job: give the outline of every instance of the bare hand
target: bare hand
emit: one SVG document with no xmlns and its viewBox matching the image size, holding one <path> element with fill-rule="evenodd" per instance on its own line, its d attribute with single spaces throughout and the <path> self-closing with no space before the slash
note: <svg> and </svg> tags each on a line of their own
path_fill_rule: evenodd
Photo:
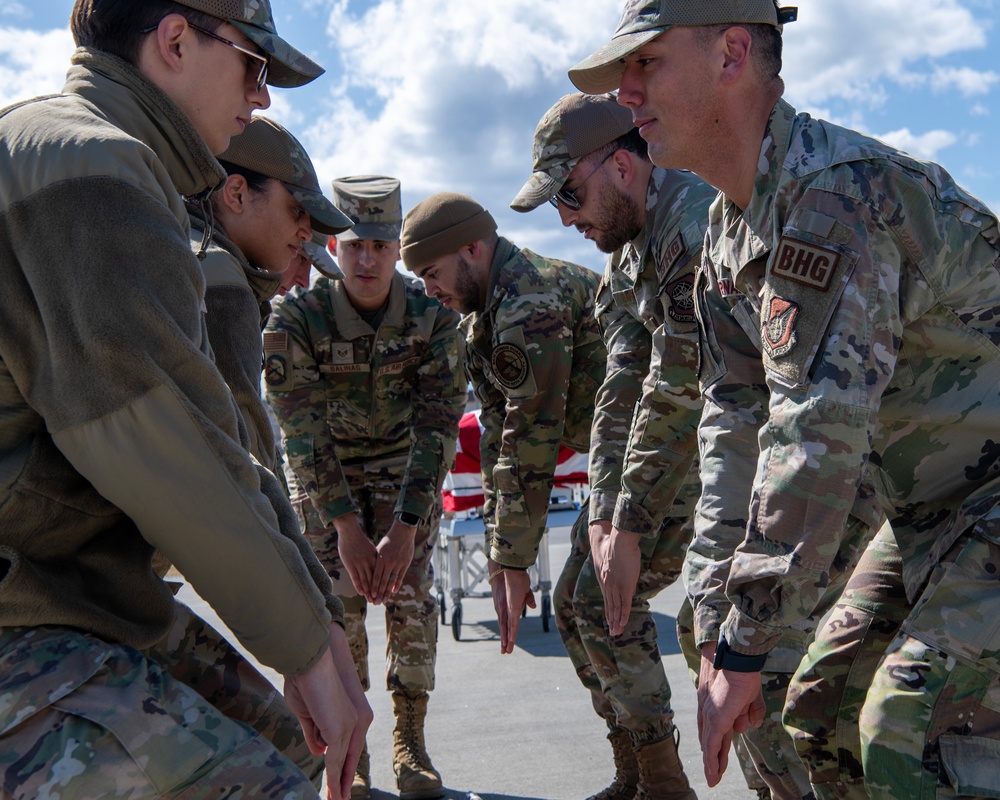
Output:
<svg viewBox="0 0 1000 800">
<path fill-rule="evenodd" d="M 339 556 L 357 592 L 365 597 L 369 602 L 373 602 L 372 581 L 378 554 L 374 544 L 367 537 L 356 514 L 352 512 L 333 520 L 338 536 L 338 548 Z"/>
<path fill-rule="evenodd" d="M 508 654 L 513 651 L 519 625 L 525 606 L 534 609 L 536 604 L 530 585 L 530 578 L 526 570 L 505 569 L 497 562 L 489 559 L 488 564 L 489 574 L 493 574 L 498 570 L 503 570 L 491 583 L 495 610 L 497 614 L 501 638 L 501 654 Z"/>
<path fill-rule="evenodd" d="M 340 777 L 340 798 L 348 800 L 358 761 L 364 747 L 367 731 L 373 719 L 373 713 L 365 694 L 354 663 L 346 633 L 339 624 L 332 623 L 330 627 L 330 647 L 337 673 L 357 714 L 357 720 L 352 734 Z M 327 775 L 331 774 L 329 763 L 327 765 Z"/>
<path fill-rule="evenodd" d="M 641 567 L 641 555 L 639 544 L 641 538 L 639 534 L 614 528 L 607 519 L 590 523 L 589 532 L 592 557 L 598 581 L 604 598 L 606 619 L 608 623 L 610 635 L 617 636 L 622 633 L 628 621 Z"/>
<path fill-rule="evenodd" d="M 761 676 L 759 672 L 747 673 L 715 669 L 713 664 L 716 647 L 715 642 L 702 645 L 698 692 L 698 728 L 703 757 L 704 773 L 709 787 L 715 787 L 728 767 L 728 757 L 734 734 L 744 734 L 750 727 L 759 728 L 763 722 L 765 708 L 761 686 Z"/>
<path fill-rule="evenodd" d="M 379 604 L 385 601 L 389 596 L 397 591 L 413 558 L 414 544 L 417 527 L 406 525 L 398 520 L 395 520 L 386 535 L 381 539 L 376 548 L 377 556 L 372 583 L 372 603 Z"/>
<path fill-rule="evenodd" d="M 372 714 L 360 686 L 346 643 L 346 635 L 340 630 L 343 643 L 336 645 L 337 660 L 343 660 L 345 652 L 351 672 L 347 673 L 334 661 L 334 633 L 331 627 L 331 646 L 313 666 L 298 675 L 285 675 L 284 694 L 289 707 L 300 720 L 309 750 L 316 754 L 325 753 L 327 784 L 327 795 L 330 800 L 348 800 L 353 776 Z"/>
</svg>

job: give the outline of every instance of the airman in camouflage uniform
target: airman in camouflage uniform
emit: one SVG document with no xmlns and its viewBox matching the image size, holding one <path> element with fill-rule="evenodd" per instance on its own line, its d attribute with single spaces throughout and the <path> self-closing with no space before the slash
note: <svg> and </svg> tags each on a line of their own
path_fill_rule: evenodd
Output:
<svg viewBox="0 0 1000 800">
<path fill-rule="evenodd" d="M 62 92 L 0 111 L 0 220 L 2 292 L 0 322 L 0 727 L 0 795 L 14 798 L 317 797 L 305 774 L 242 720 L 266 730 L 274 691 L 256 709 L 232 709 L 230 694 L 249 665 L 227 641 L 226 669 L 189 670 L 185 643 L 169 633 L 191 629 L 158 569 L 157 549 L 171 560 L 261 662 L 284 674 L 291 703 L 315 741 L 326 741 L 329 795 L 340 797 L 344 774 L 351 775 L 370 716 L 357 679 L 343 680 L 337 662 L 349 657 L 339 601 L 272 475 L 250 460 L 233 397 L 213 362 L 203 314 L 204 278 L 189 243 L 189 221 L 181 195 L 205 195 L 226 178 L 215 158 L 239 130 L 238 118 L 222 119 L 218 107 L 250 111 L 268 105 L 265 79 L 284 87 L 308 82 L 323 70 L 277 38 L 267 0 L 118 3 L 79 0 L 70 25 L 78 45 Z M 56 255 L 67 243 L 53 235 L 69 218 L 88 241 L 70 262 Z M 256 62 L 200 31 L 213 31 L 263 53 Z M 202 55 L 182 66 L 170 60 L 176 47 Z"/>
<path fill-rule="evenodd" d="M 606 353 L 594 314 L 594 300 L 599 277 L 583 267 L 538 256 L 497 235 L 494 217 L 472 198 L 454 193 L 440 193 L 417 203 L 404 220 L 402 253 L 405 266 L 423 279 L 428 293 L 465 315 L 461 327 L 466 337 L 469 379 L 482 405 L 481 457 L 487 551 L 495 606 L 500 620 L 502 653 L 512 652 L 524 603 L 534 604 L 526 569 L 534 563 L 545 527 L 560 444 L 580 452 L 588 451 L 596 388 L 603 382 Z"/>
<path fill-rule="evenodd" d="M 995 444 L 1000 380 L 1000 222 L 985 206 L 962 190 L 944 170 L 854 132 L 798 113 L 781 98 L 780 26 L 795 15 L 770 3 L 661 3 L 627 8 L 618 37 L 573 72 L 592 91 L 619 82 L 619 100 L 633 108 L 655 161 L 692 168 L 720 187 L 706 239 L 704 282 L 698 296 L 706 409 L 701 433 L 705 498 L 722 498 L 720 506 L 700 506 L 696 535 L 709 542 L 727 540 L 720 520 L 746 514 L 743 542 L 717 556 L 730 564 L 724 589 L 732 603 L 699 695 L 706 777 L 714 784 L 725 767 L 724 743 L 736 727 L 760 722 L 759 670 L 783 635 L 815 611 L 829 585 L 852 564 L 864 528 L 884 513 L 892 524 L 872 541 L 860 563 L 865 580 L 850 584 L 850 603 L 900 628 L 890 643 L 855 624 L 856 667 L 872 670 L 865 698 L 843 696 L 815 706 L 829 732 L 850 704 L 858 704 L 865 789 L 872 798 L 1000 795 L 996 756 L 1000 742 L 1000 577 L 1000 451 Z M 799 706 L 810 703 L 809 670 L 832 651 L 824 626 L 788 690 Z M 696 85 L 699 99 L 714 98 L 698 118 L 713 121 L 690 132 L 682 109 Z M 648 63 L 668 54 L 670 60 L 699 66 L 678 85 Z M 788 708 L 790 726 L 799 724 L 802 709 Z"/>
<path fill-rule="evenodd" d="M 615 781 L 592 800 L 631 800 L 640 783 L 648 794 L 687 790 L 687 779 L 678 760 L 674 787 L 655 786 L 652 764 L 662 773 L 667 760 L 676 758 L 671 691 L 661 662 L 649 600 L 678 578 L 692 530 L 691 519 L 698 492 L 697 471 L 691 469 L 695 448 L 694 434 L 700 407 L 696 376 L 697 341 L 691 292 L 713 190 L 690 174 L 654 169 L 628 112 L 613 97 L 576 94 L 563 97 L 541 118 L 534 137 L 534 173 L 510 206 L 524 212 L 550 201 L 557 209 L 564 225 L 576 227 L 611 256 L 599 290 L 596 310 L 609 353 L 606 377 L 597 394 L 590 453 L 590 528 L 605 536 L 615 518 L 643 532 L 642 566 L 624 635 L 609 637 L 602 590 L 592 557 L 587 527 L 575 530 L 571 555 L 555 589 L 556 622 L 580 679 L 591 692 L 595 709 L 607 722 L 616 764 Z M 659 436 L 675 437 L 678 429 L 686 430 L 687 442 L 658 463 L 642 463 L 640 455 Z M 624 465 L 633 473 L 623 489 Z"/>
<path fill-rule="evenodd" d="M 394 767 L 403 800 L 443 796 L 441 780 L 424 749 L 423 726 L 429 692 L 433 689 L 437 639 L 437 604 L 431 593 L 433 578 L 431 557 L 441 509 L 441 484 L 454 456 L 459 420 L 465 407 L 464 344 L 457 328 L 459 316 L 428 296 L 418 282 L 396 271 L 401 219 L 399 181 L 376 176 L 360 176 L 334 181 L 336 205 L 356 222 L 354 228 L 335 239 L 343 278 L 318 277 L 308 290 L 294 289 L 278 300 L 264 334 L 266 395 L 282 429 L 291 497 L 311 544 L 327 569 L 345 606 L 345 619 L 357 670 L 366 691 L 369 687 L 368 642 L 364 625 L 368 603 L 385 603 L 387 635 L 387 688 L 392 691 L 396 719 Z M 366 749 L 351 796 L 367 797 L 371 783 Z"/>
</svg>

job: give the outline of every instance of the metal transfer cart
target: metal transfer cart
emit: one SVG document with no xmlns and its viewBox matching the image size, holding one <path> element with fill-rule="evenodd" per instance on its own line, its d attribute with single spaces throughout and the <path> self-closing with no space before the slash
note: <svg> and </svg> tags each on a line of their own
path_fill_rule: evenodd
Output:
<svg viewBox="0 0 1000 800">
<path fill-rule="evenodd" d="M 488 558 L 485 548 L 485 528 L 480 508 L 465 511 L 447 512 L 441 520 L 438 539 L 433 556 L 435 575 L 434 586 L 439 604 L 442 624 L 447 624 L 447 611 L 446 594 L 451 600 L 451 626 L 454 639 L 460 641 L 462 620 L 462 599 L 466 597 L 491 598 L 492 593 L 488 583 Z M 543 631 L 548 632 L 552 608 L 551 594 L 552 584 L 548 547 L 550 529 L 571 528 L 578 518 L 582 504 L 586 502 L 586 485 L 575 485 L 553 489 L 546 530 L 541 539 L 536 564 L 529 568 L 531 590 L 540 592 L 540 612 Z"/>
</svg>

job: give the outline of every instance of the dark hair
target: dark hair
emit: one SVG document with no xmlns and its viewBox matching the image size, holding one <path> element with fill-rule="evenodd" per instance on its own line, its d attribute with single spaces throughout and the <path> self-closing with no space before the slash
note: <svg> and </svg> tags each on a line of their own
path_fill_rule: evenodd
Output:
<svg viewBox="0 0 1000 800">
<path fill-rule="evenodd" d="M 649 162 L 648 151 L 648 144 L 641 136 L 637 128 L 633 127 L 630 131 L 604 146 L 588 154 L 587 158 L 596 161 L 600 160 L 619 150 L 626 150 Z"/>
<path fill-rule="evenodd" d="M 228 176 L 239 175 L 243 177 L 246 181 L 250 190 L 256 192 L 266 192 L 267 182 L 274 179 L 248 168 L 237 165 L 231 163 L 220 159 L 220 163 Z"/>
<path fill-rule="evenodd" d="M 223 20 L 170 0 L 76 0 L 70 18 L 71 31 L 77 46 L 89 47 L 113 54 L 133 65 L 137 64 L 144 35 L 140 31 L 157 25 L 167 15 L 180 14 L 194 24 L 213 32 L 222 24 Z"/>
<path fill-rule="evenodd" d="M 730 24 L 712 25 L 697 28 L 701 42 L 705 44 L 733 26 L 744 28 L 750 35 L 752 43 L 752 59 L 755 71 L 762 80 L 768 83 L 776 81 L 784 85 L 780 75 L 782 67 L 782 48 L 783 42 L 781 32 L 774 26 L 764 23 L 734 25 Z"/>
<path fill-rule="evenodd" d="M 253 170 L 221 160 L 219 161 L 228 176 L 240 175 L 244 178 L 252 195 L 267 192 L 269 181 L 276 180 Z M 221 192 L 216 191 L 209 197 L 217 216 L 220 214 Z"/>
</svg>

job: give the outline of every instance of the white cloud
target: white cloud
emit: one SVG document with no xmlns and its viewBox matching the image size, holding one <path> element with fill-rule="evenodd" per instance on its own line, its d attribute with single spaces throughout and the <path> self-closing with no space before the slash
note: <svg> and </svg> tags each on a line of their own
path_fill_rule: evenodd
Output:
<svg viewBox="0 0 1000 800">
<path fill-rule="evenodd" d="M 63 84 L 70 56 L 75 47 L 68 28 L 41 32 L 4 27 L 0 27 L 0 108 L 14 101 L 58 91 Z"/>
<path fill-rule="evenodd" d="M 885 80 L 910 87 L 929 83 L 938 88 L 957 88 L 962 90 L 984 80 L 991 84 L 997 79 L 994 73 L 979 73 L 975 70 L 928 66 L 927 61 L 986 46 L 987 40 L 984 23 L 958 0 L 879 0 L 875 2 L 843 2 L 839 0 L 815 0 L 800 8 L 799 21 L 786 26 L 784 61 L 788 97 L 796 105 L 816 104 L 835 98 L 857 102 L 872 108 L 881 106 L 888 91 Z"/>
<path fill-rule="evenodd" d="M 972 106 L 970 110 L 970 114 L 974 116 L 981 116 L 983 117 L 990 116 L 990 112 L 989 108 L 985 105 L 977 102 Z"/>
<path fill-rule="evenodd" d="M 932 130 L 920 135 L 914 134 L 907 128 L 887 132 L 876 137 L 899 149 L 903 150 L 915 157 L 924 160 L 938 161 L 938 152 L 953 145 L 958 141 L 958 136 L 949 131 L 941 130 Z"/>
<path fill-rule="evenodd" d="M 21 3 L 10 0 L 6 0 L 4 4 L 0 8 L 0 16 L 19 18 L 28 18 L 30 14 L 27 8 Z"/>
</svg>

